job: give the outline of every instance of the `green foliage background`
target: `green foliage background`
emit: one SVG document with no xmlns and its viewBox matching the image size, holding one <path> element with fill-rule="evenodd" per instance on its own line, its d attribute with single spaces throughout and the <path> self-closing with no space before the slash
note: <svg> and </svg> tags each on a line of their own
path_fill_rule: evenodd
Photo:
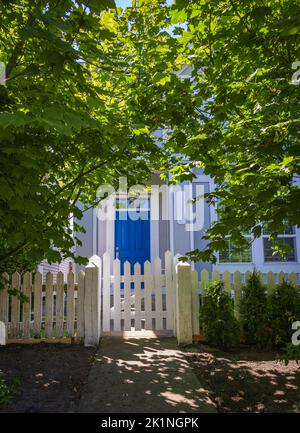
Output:
<svg viewBox="0 0 300 433">
<path fill-rule="evenodd" d="M 243 233 L 251 233 L 255 238 L 261 235 L 261 223 L 268 222 L 272 238 L 276 240 L 278 233 L 283 233 L 284 219 L 294 225 L 300 225 L 300 198 L 299 175 L 300 171 L 299 110 L 300 86 L 292 82 L 293 74 L 299 81 L 299 67 L 293 68 L 293 63 L 300 60 L 300 2 L 289 0 L 177 0 L 172 8 L 172 22 L 176 26 L 185 22 L 185 28 L 175 28 L 181 48 L 181 53 L 193 67 L 194 94 L 192 103 L 194 107 L 196 123 L 191 116 L 187 121 L 188 129 L 173 132 L 181 135 L 182 144 L 181 151 L 189 156 L 190 160 L 202 167 L 205 173 L 213 177 L 217 185 L 216 190 L 207 195 L 208 201 L 213 204 L 219 202 L 224 206 L 222 216 L 207 232 L 208 246 L 204 251 L 196 250 L 188 256 L 193 259 L 215 260 L 214 253 L 226 247 L 225 235 L 241 245 L 245 243 Z M 273 248 L 284 253 L 289 247 L 277 242 Z"/>
<path fill-rule="evenodd" d="M 112 1 L 46 1 L 23 0 L 19 1 L 0 1 L 0 60 L 6 64 L 6 86 L 0 86 L 0 265 L 13 261 L 22 256 L 25 262 L 35 263 L 45 258 L 51 263 L 74 255 L 74 243 L 80 243 L 75 234 L 81 231 L 80 222 L 83 212 L 77 204 L 83 202 L 87 208 L 97 203 L 96 192 L 99 185 L 107 183 L 117 186 L 119 177 L 127 176 L 129 185 L 146 181 L 155 169 L 166 171 L 171 163 L 171 152 L 157 146 L 153 133 L 158 129 L 180 127 L 189 111 L 189 84 L 181 81 L 175 73 L 183 66 L 178 54 L 178 42 L 165 30 L 170 23 L 169 9 L 159 2 L 146 2 L 138 8 L 117 9 Z M 74 237 L 70 225 L 71 216 L 75 216 Z M 78 262 L 83 263 L 85 258 L 74 257 Z"/>
<path fill-rule="evenodd" d="M 19 254 L 34 264 L 46 257 L 51 262 L 74 255 L 74 248 L 82 214 L 77 202 L 92 206 L 96 204 L 96 189 L 103 183 L 117 184 L 120 176 L 127 176 L 129 185 L 147 181 L 154 170 L 160 170 L 164 179 L 170 171 L 174 182 L 193 179 L 193 169 L 198 166 L 215 179 L 217 187 L 205 197 L 212 204 L 221 203 L 224 211 L 217 222 L 204 234 L 208 242 L 206 249 L 192 251 L 188 256 L 193 260 L 215 261 L 215 252 L 226 248 L 226 237 L 243 246 L 245 232 L 260 237 L 262 223 L 269 223 L 271 238 L 275 239 L 287 220 L 292 225 L 300 225 L 300 187 L 294 180 L 299 172 L 299 86 L 292 84 L 293 65 L 300 57 L 300 3 L 289 0 L 176 0 L 173 6 L 157 0 L 141 0 L 125 10 L 116 7 L 112 0 L 63 1 L 53 2 L 28 0 L 12 1 L 0 0 L 0 60 L 6 64 L 7 84 L 0 87 L 0 263 L 14 260 Z M 177 73 L 185 65 L 192 65 L 192 79 L 179 79 Z M 153 132 L 163 128 L 169 132 L 158 147 Z M 288 247 L 275 242 L 275 249 L 284 253 Z M 71 215 L 75 216 L 74 237 L 69 222 Z M 82 264 L 85 259 L 76 257 Z"/>
</svg>

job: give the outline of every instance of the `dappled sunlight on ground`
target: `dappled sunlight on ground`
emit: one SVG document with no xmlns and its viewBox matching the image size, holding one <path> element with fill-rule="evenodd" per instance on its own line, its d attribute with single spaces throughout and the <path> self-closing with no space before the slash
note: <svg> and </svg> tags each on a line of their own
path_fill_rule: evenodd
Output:
<svg viewBox="0 0 300 433">
<path fill-rule="evenodd" d="M 201 387 L 190 365 L 176 345 L 176 340 L 168 338 L 133 339 L 107 338 L 103 339 L 96 356 L 95 361 L 90 373 L 88 385 L 84 391 L 80 407 L 80 412 L 105 412 L 109 413 L 118 412 L 160 413 L 167 412 L 203 412 L 216 411 L 214 407 Z"/>
<path fill-rule="evenodd" d="M 275 353 L 250 352 L 243 351 L 238 353 L 226 353 L 212 350 L 205 346 L 199 349 L 189 348 L 186 353 L 187 360 L 192 364 L 199 379 L 221 412 L 300 412 L 300 367 L 293 360 L 287 366 L 277 360 Z"/>
</svg>

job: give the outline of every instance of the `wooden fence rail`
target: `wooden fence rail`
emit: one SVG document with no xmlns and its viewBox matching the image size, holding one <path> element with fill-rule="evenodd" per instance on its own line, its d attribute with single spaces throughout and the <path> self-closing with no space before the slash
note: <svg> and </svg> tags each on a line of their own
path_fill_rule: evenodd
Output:
<svg viewBox="0 0 300 433">
<path fill-rule="evenodd" d="M 136 263 L 133 268 L 127 261 L 124 265 L 124 275 L 121 274 L 121 264 L 118 259 L 112 260 L 109 254 L 105 253 L 102 258 L 93 255 L 84 271 L 79 272 L 76 276 L 71 272 L 67 275 L 66 284 L 62 271 L 55 274 L 47 273 L 45 285 L 42 284 L 42 275 L 38 272 L 33 275 L 29 272 L 22 275 L 15 273 L 13 275 L 3 274 L 4 287 L 0 288 L 0 321 L 5 323 L 9 339 L 59 339 L 79 337 L 84 339 L 86 345 L 97 344 L 101 333 L 108 333 L 135 330 L 171 331 L 181 343 L 190 343 L 193 335 L 199 335 L 199 311 L 201 307 L 201 299 L 210 281 L 223 281 L 225 288 L 232 297 L 236 318 L 240 315 L 239 306 L 243 287 L 252 272 L 242 273 L 238 271 L 231 273 L 227 271 L 220 273 L 217 269 L 210 273 L 204 269 L 200 274 L 189 265 L 178 262 L 179 258 L 166 251 L 163 264 L 161 258 L 156 258 L 152 264 L 148 260 L 143 264 Z M 299 275 L 293 272 L 289 274 L 268 272 L 259 276 L 270 294 L 276 285 L 285 279 L 295 285 L 299 286 Z M 20 302 L 20 296 L 12 295 L 11 290 L 27 298 L 28 302 Z"/>
</svg>

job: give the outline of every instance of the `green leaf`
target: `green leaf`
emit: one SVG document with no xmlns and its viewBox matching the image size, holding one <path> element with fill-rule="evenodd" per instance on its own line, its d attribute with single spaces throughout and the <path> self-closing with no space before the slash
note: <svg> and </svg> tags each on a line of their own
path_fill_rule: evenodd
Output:
<svg viewBox="0 0 300 433">
<path fill-rule="evenodd" d="M 101 18 L 100 21 L 104 28 L 105 28 L 111 32 L 116 34 L 117 32 L 118 24 L 116 20 L 114 18 L 114 14 L 110 11 L 105 11 L 101 14 Z"/>
<path fill-rule="evenodd" d="M 12 113 L 2 113 L 4 112 L 0 113 L 0 125 L 2 128 L 15 127 L 19 127 L 23 126 L 28 123 L 29 119 L 28 118 L 25 114 L 20 112 Z"/>
</svg>

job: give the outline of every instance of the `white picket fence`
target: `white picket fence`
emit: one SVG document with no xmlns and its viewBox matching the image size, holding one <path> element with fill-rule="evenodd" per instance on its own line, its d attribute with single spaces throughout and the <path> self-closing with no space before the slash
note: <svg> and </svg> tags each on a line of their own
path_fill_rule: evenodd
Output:
<svg viewBox="0 0 300 433">
<path fill-rule="evenodd" d="M 251 273 L 247 271 L 244 275 L 238 271 L 232 274 L 226 271 L 221 274 L 216 270 L 210 273 L 203 269 L 200 275 L 186 263 L 178 263 L 178 258 L 173 256 L 168 250 L 164 257 L 164 268 L 160 258 L 156 258 L 153 263 L 146 261 L 141 272 L 141 265 L 136 263 L 133 270 L 127 261 L 124 265 L 124 273 L 120 274 L 121 264 L 118 259 L 112 260 L 109 254 L 105 253 L 102 258 L 93 256 L 85 270 L 78 273 L 75 284 L 75 275 L 71 271 L 67 276 L 67 284 L 64 283 L 64 276 L 61 271 L 56 274 L 48 273 L 46 277 L 46 284 L 42 285 L 42 275 L 38 272 L 33 276 L 29 272 L 21 276 L 16 272 L 11 276 L 4 274 L 4 289 L 0 289 L 0 321 L 5 323 L 9 340 L 39 338 L 47 339 L 84 338 L 86 346 L 97 344 L 101 335 L 110 335 L 132 331 L 151 330 L 158 334 L 167 330 L 167 335 L 176 335 L 179 343 L 191 343 L 193 335 L 199 335 L 199 310 L 201 306 L 201 295 L 210 280 L 222 280 L 227 291 L 231 294 L 236 316 L 239 317 L 239 303 L 242 287 Z M 270 272 L 260 276 L 268 291 L 272 291 L 277 283 L 285 279 L 299 286 L 299 274 L 293 273 L 288 275 L 283 272 L 276 274 Z M 21 303 L 18 297 L 9 294 L 9 289 L 14 289 L 26 296 L 29 302 Z"/>
<path fill-rule="evenodd" d="M 4 289 L 0 290 L 0 320 L 6 324 L 8 338 L 49 338 L 54 337 L 58 338 L 79 336 L 84 337 L 84 272 L 78 273 L 78 284 L 75 285 L 73 271 L 67 275 L 67 284 L 64 283 L 64 275 L 61 271 L 56 274 L 48 272 L 46 276 L 46 284 L 42 285 L 42 274 L 38 272 L 33 276 L 28 272 L 23 275 L 22 280 L 19 273 L 15 273 L 10 277 L 7 273 L 3 274 Z M 14 289 L 19 294 L 26 296 L 28 302 L 20 302 L 20 297 L 9 295 L 9 289 Z"/>
<path fill-rule="evenodd" d="M 109 333 L 121 331 L 129 331 L 133 328 L 137 331 L 144 329 L 160 331 L 165 330 L 173 331 L 174 325 L 174 299 L 175 295 L 174 284 L 174 260 L 170 251 L 165 252 L 165 269 L 162 271 L 162 263 L 161 259 L 157 257 L 154 261 L 153 268 L 150 262 L 146 261 L 143 266 L 144 271 L 141 275 L 141 264 L 135 263 L 133 273 L 131 273 L 131 266 L 129 262 L 124 262 L 124 275 L 120 273 L 121 265 L 119 259 L 115 259 L 111 268 L 111 256 L 106 252 L 103 257 L 103 322 L 102 329 L 104 333 Z"/>
</svg>

